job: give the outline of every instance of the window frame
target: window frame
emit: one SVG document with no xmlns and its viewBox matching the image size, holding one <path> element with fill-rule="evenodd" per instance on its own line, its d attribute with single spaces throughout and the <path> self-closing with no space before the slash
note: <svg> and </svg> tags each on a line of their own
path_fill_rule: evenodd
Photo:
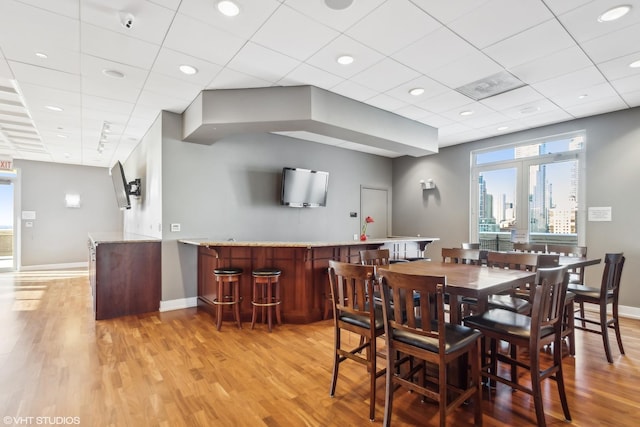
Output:
<svg viewBox="0 0 640 427">
<path fill-rule="evenodd" d="M 477 149 L 470 152 L 470 212 L 469 231 L 470 241 L 480 241 L 479 224 L 479 177 L 482 172 L 511 168 L 516 168 L 516 200 L 514 200 L 517 220 L 524 221 L 527 225 L 527 232 L 530 236 L 529 197 L 529 170 L 531 166 L 564 162 L 574 160 L 578 162 L 577 175 L 578 186 L 577 193 L 576 231 L 577 245 L 586 246 L 586 152 L 587 136 L 585 130 L 571 132 Z M 477 159 L 478 155 L 500 150 L 532 145 L 559 140 L 577 138 L 582 138 L 582 145 L 580 149 L 566 151 L 484 163 L 477 165 Z"/>
</svg>

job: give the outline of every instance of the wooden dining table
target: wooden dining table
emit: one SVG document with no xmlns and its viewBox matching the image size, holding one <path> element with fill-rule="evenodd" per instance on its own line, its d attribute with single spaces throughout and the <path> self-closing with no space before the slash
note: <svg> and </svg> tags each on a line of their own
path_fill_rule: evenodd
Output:
<svg viewBox="0 0 640 427">
<path fill-rule="evenodd" d="M 486 310 L 489 295 L 496 294 L 529 284 L 534 282 L 536 273 L 531 271 L 490 268 L 483 266 L 422 260 L 405 263 L 396 263 L 381 267 L 392 271 L 414 275 L 437 276 L 447 276 L 446 291 L 450 297 L 450 323 L 462 323 L 460 302 L 463 297 L 476 298 L 478 311 L 482 312 Z M 565 256 L 561 256 L 558 263 L 569 268 L 580 268 L 601 263 L 601 258 L 585 258 Z"/>
</svg>

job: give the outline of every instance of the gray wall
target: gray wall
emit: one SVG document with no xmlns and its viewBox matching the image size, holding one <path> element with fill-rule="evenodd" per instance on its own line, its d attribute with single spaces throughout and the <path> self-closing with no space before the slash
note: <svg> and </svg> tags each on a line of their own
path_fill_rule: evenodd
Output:
<svg viewBox="0 0 640 427">
<path fill-rule="evenodd" d="M 143 172 L 141 159 L 161 159 L 161 181 L 163 256 L 163 277 L 162 300 L 167 301 L 196 296 L 195 248 L 178 244 L 177 240 L 183 238 L 296 241 L 351 240 L 360 227 L 360 218 L 350 218 L 349 211 L 359 212 L 360 200 L 360 184 L 392 189 L 391 159 L 265 133 L 233 135 L 208 146 L 181 141 L 182 127 L 181 116 L 164 111 L 125 164 L 126 173 Z M 330 175 L 327 207 L 306 209 L 284 207 L 279 204 L 281 171 L 284 166 L 300 167 L 328 171 Z M 126 213 L 125 224 L 126 231 L 154 229 L 153 215 L 147 217 L 138 209 L 141 205 Z M 145 195 L 143 188 L 142 202 L 144 209 L 156 211 L 157 205 Z M 149 165 L 143 180 L 152 181 L 157 179 L 158 169 Z M 161 154 L 156 153 L 159 136 L 158 129 L 162 129 Z M 181 232 L 170 232 L 171 223 L 181 224 Z M 134 223 L 136 228 L 126 228 Z"/>
<path fill-rule="evenodd" d="M 121 214 L 117 206 L 113 185 L 107 168 L 103 168 L 22 160 L 16 158 L 15 163 L 18 172 L 20 200 L 16 207 L 22 211 L 36 211 L 36 217 L 31 228 L 25 227 L 25 220 L 16 220 L 16 225 L 20 227 L 20 247 L 21 264 L 17 267 L 26 269 L 41 266 L 86 263 L 88 258 L 87 241 L 88 233 L 98 231 L 121 231 L 123 226 Z M 79 194 L 81 198 L 81 208 L 65 208 L 65 196 L 66 192 Z M 20 219 L 20 211 L 16 215 Z"/>
<path fill-rule="evenodd" d="M 430 246 L 427 253 L 433 258 L 438 258 L 442 247 L 454 247 L 469 239 L 470 154 L 472 150 L 580 130 L 586 130 L 586 200 L 586 207 L 612 206 L 613 222 L 586 222 L 586 243 L 590 256 L 602 256 L 607 252 L 623 251 L 627 259 L 622 279 L 621 304 L 640 308 L 640 293 L 635 287 L 634 278 L 640 276 L 640 228 L 636 222 L 640 202 L 635 195 L 640 185 L 640 169 L 637 164 L 640 154 L 640 107 L 613 113 L 567 122 L 480 141 L 441 149 L 439 154 L 418 158 L 403 157 L 393 160 L 393 230 L 397 234 L 441 237 L 441 241 Z M 602 272 L 602 265 L 587 269 L 587 280 L 598 285 Z M 418 180 L 432 178 L 438 187 L 434 190 L 422 192 Z"/>
</svg>

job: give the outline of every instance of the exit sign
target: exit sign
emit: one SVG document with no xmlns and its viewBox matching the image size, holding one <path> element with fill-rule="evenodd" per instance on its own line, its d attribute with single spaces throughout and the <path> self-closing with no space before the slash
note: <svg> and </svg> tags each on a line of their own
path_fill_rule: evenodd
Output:
<svg viewBox="0 0 640 427">
<path fill-rule="evenodd" d="M 10 157 L 0 156 L 0 170 L 12 171 L 13 169 L 13 165 L 12 158 Z"/>
</svg>

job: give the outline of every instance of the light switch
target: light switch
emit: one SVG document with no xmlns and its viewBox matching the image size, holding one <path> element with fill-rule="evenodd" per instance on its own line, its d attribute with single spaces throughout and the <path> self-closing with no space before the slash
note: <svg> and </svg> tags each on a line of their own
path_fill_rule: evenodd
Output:
<svg viewBox="0 0 640 427">
<path fill-rule="evenodd" d="M 181 229 L 181 225 L 178 223 L 172 223 L 170 227 L 171 232 L 179 232 Z"/>
</svg>

